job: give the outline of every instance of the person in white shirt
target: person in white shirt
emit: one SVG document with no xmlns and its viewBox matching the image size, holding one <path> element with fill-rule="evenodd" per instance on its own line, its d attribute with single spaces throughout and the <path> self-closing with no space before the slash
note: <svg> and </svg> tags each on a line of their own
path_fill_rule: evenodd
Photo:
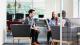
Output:
<svg viewBox="0 0 80 45">
<path fill-rule="evenodd" d="M 51 36 L 52 38 L 51 30 L 51 26 L 57 26 L 58 24 L 58 18 L 54 12 L 52 12 L 52 18 L 48 20 L 48 27 L 47 36 L 47 40 L 48 44 Z"/>
</svg>

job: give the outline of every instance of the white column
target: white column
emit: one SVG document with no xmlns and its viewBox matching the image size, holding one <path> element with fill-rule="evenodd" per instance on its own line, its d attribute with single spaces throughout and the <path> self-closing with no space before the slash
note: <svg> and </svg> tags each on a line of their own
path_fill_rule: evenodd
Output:
<svg viewBox="0 0 80 45">
<path fill-rule="evenodd" d="M 78 17 L 78 0 L 73 0 L 73 17 L 76 18 Z"/>
<path fill-rule="evenodd" d="M 4 39 L 3 31 L 6 30 L 6 6 L 7 8 L 6 4 L 6 0 L 0 0 L 0 45 L 3 45 L 4 42 L 3 37 Z"/>
</svg>

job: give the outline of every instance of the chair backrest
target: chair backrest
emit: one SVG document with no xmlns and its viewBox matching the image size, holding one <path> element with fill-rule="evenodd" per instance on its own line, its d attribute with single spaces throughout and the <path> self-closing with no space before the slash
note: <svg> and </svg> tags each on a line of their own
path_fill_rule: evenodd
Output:
<svg viewBox="0 0 80 45">
<path fill-rule="evenodd" d="M 51 26 L 52 38 L 53 39 L 60 40 L 60 26 Z"/>
<path fill-rule="evenodd" d="M 62 40 L 66 41 L 70 41 L 77 40 L 77 28 L 75 27 L 76 28 L 64 27 L 62 29 Z"/>
<path fill-rule="evenodd" d="M 7 21 L 8 30 L 11 30 L 12 32 L 10 25 L 15 24 L 22 24 L 22 22 L 15 21 L 17 22 L 13 21 Z"/>
<path fill-rule="evenodd" d="M 35 19 L 36 26 L 42 27 L 46 27 L 47 25 L 47 23 L 45 19 L 43 20 L 39 19 Z"/>
<path fill-rule="evenodd" d="M 11 27 L 13 37 L 30 37 L 31 35 L 30 25 L 20 24 L 12 24 Z"/>
<path fill-rule="evenodd" d="M 77 27 L 77 32 L 80 32 L 80 27 Z"/>
<path fill-rule="evenodd" d="M 69 27 L 62 27 L 62 40 L 65 41 L 72 41 L 77 40 L 77 32 L 78 28 L 77 27 L 73 28 Z M 52 33 L 52 39 L 60 40 L 60 27 L 58 26 L 53 26 L 51 27 L 52 31 L 51 30 Z"/>
</svg>

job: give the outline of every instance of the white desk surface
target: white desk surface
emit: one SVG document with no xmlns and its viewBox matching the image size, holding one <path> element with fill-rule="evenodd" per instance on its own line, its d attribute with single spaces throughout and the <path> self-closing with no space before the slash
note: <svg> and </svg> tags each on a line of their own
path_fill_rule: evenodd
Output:
<svg viewBox="0 0 80 45">
<path fill-rule="evenodd" d="M 80 32 L 78 32 L 77 35 L 80 35 Z"/>
</svg>

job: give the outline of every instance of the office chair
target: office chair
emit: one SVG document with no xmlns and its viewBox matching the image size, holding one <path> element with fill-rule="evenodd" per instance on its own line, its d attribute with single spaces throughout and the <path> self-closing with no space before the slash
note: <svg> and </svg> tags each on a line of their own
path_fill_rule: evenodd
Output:
<svg viewBox="0 0 80 45">
<path fill-rule="evenodd" d="M 18 40 L 18 44 L 19 44 L 19 40 L 22 39 L 27 39 L 27 37 L 30 37 L 31 40 L 31 34 L 30 25 L 20 24 L 12 24 L 11 27 L 13 38 L 13 43 L 14 45 L 14 40 L 17 39 Z"/>
<path fill-rule="evenodd" d="M 51 45 L 56 45 L 53 43 L 58 42 L 60 41 L 60 26 L 51 26 L 51 30 L 52 38 Z"/>
<path fill-rule="evenodd" d="M 71 45 L 75 42 L 77 42 L 77 29 L 76 28 L 72 29 L 69 27 L 62 27 L 62 43 L 66 44 Z M 59 27 L 58 30 L 54 31 L 52 31 L 52 39 L 53 37 L 52 44 L 50 45 L 54 45 L 54 42 L 56 42 L 60 43 L 60 35 L 59 31 L 60 33 L 59 29 L 60 31 Z M 56 32 L 57 32 L 57 33 L 56 34 Z M 56 35 L 56 36 L 55 37 L 55 35 Z"/>
</svg>

